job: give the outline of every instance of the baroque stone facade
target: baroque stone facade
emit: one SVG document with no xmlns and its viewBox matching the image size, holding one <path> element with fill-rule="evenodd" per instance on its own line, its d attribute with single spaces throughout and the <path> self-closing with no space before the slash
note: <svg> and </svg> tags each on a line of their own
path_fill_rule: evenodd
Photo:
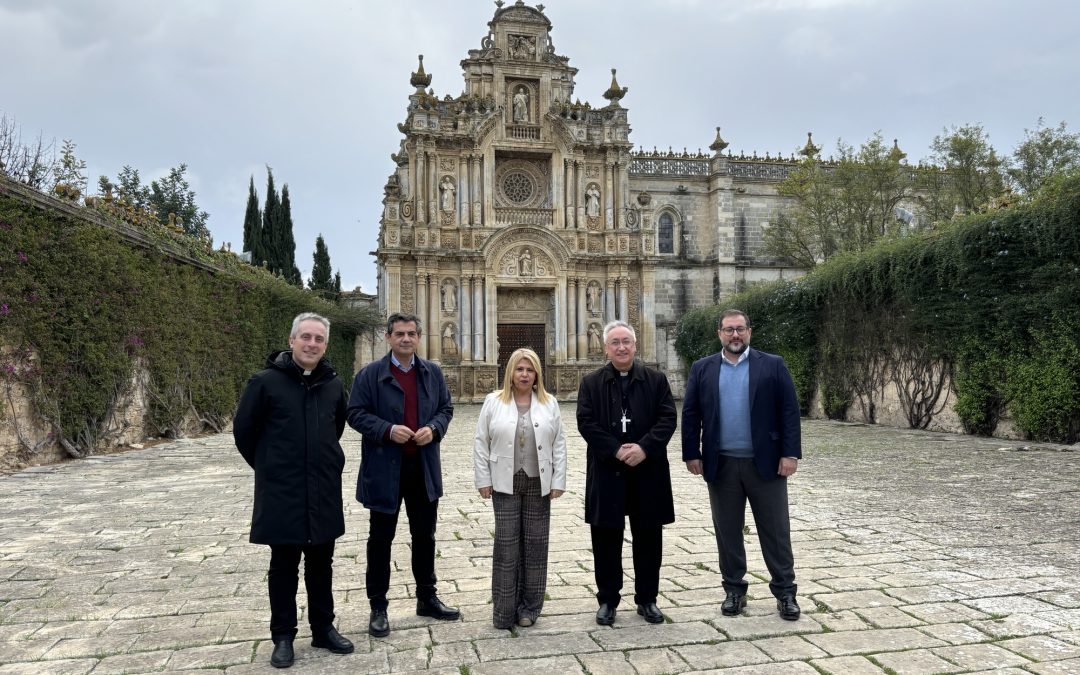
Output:
<svg viewBox="0 0 1080 675">
<path fill-rule="evenodd" d="M 466 86 L 463 95 L 437 97 L 422 61 L 412 77 L 407 119 L 397 127 L 404 136 L 386 187 L 377 252 L 379 309 L 386 314 L 409 310 L 423 318 L 424 334 L 419 353 L 444 365 L 455 399 L 477 401 L 498 384 L 503 362 L 514 347 L 531 345 L 544 359 L 546 385 L 561 398 L 573 398 L 582 375 L 604 363 L 598 330 L 614 318 L 629 321 L 638 333 L 640 359 L 666 370 L 677 394 L 683 389 L 683 367 L 673 350 L 675 324 L 688 309 L 716 302 L 746 283 L 799 274 L 761 255 L 762 233 L 782 205 L 774 187 L 795 165 L 794 159 L 731 156 L 717 130 L 711 154 L 635 151 L 629 137 L 628 110 L 620 104 L 628 89 L 619 86 L 613 69 L 606 105 L 594 107 L 573 97 L 577 69 L 553 49 L 551 23 L 541 9 L 519 3 L 500 4 L 480 45 L 461 62 Z"/>
</svg>

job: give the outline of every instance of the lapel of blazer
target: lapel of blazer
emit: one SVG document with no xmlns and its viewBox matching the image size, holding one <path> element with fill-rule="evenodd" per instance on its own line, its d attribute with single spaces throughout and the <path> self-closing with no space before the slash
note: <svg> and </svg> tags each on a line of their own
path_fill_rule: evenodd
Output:
<svg viewBox="0 0 1080 675">
<path fill-rule="evenodd" d="M 747 346 L 750 351 L 748 359 L 749 371 L 748 377 L 749 381 L 748 393 L 749 399 L 749 410 L 752 419 L 756 388 L 759 380 L 760 358 L 759 353 Z"/>
</svg>

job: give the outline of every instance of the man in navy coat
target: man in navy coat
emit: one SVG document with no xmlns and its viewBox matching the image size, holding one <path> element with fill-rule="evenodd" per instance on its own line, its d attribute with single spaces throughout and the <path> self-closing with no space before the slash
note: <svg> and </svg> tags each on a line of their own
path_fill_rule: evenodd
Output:
<svg viewBox="0 0 1080 675">
<path fill-rule="evenodd" d="M 770 589 L 776 599 L 778 612 L 784 620 L 799 619 L 789 519 L 786 477 L 795 473 L 801 452 L 799 407 L 793 381 L 781 357 L 749 348 L 751 329 L 748 315 L 732 308 L 722 313 L 717 328 L 723 351 L 694 362 L 688 377 L 683 408 L 682 429 L 683 458 L 691 474 L 702 475 L 707 483 L 726 597 L 721 607 L 723 615 L 737 616 L 746 605 L 746 556 L 743 538 L 745 504 L 749 499 L 763 555 L 771 576 Z"/>
<path fill-rule="evenodd" d="M 444 437 L 454 412 L 446 382 L 439 366 L 414 354 L 422 332 L 419 318 L 410 314 L 392 314 L 387 321 L 386 337 L 391 349 L 385 357 L 366 366 L 356 375 L 349 399 L 347 412 L 349 425 L 362 434 L 361 458 L 356 497 L 371 513 L 367 548 L 366 590 L 371 608 L 369 635 L 383 638 L 391 632 L 387 615 L 391 552 L 401 503 L 405 502 L 411 536 L 411 566 L 416 588 L 416 614 L 443 620 L 458 619 L 459 610 L 445 605 L 436 595 L 435 542 L 438 502 L 443 493 L 439 441 Z"/>
</svg>

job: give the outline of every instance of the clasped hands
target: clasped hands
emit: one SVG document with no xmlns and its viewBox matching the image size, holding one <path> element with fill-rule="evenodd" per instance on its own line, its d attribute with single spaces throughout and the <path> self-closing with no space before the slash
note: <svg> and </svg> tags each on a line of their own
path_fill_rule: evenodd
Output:
<svg viewBox="0 0 1080 675">
<path fill-rule="evenodd" d="M 636 466 L 646 459 L 646 452 L 636 443 L 627 443 L 620 446 L 619 450 L 616 452 L 615 457 L 629 466 L 632 467 Z"/>
<path fill-rule="evenodd" d="M 394 443 L 403 444 L 410 440 L 414 440 L 418 446 L 426 445 L 432 442 L 434 438 L 434 433 L 430 426 L 424 426 L 414 432 L 405 425 L 395 424 L 392 428 L 390 438 Z"/>
<path fill-rule="evenodd" d="M 478 489 L 479 495 L 484 499 L 490 499 L 494 489 L 490 486 L 486 486 Z M 558 498 L 564 494 L 564 490 L 551 489 L 548 497 L 550 501 Z"/>
</svg>

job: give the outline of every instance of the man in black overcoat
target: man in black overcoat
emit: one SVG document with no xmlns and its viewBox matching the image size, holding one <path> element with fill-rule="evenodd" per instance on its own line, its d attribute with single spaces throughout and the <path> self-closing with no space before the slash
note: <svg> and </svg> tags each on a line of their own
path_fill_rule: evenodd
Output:
<svg viewBox="0 0 1080 675">
<path fill-rule="evenodd" d="M 271 610 L 270 633 L 275 646 L 271 658 L 271 665 L 281 668 L 293 665 L 293 643 L 297 630 L 296 597 L 300 556 L 305 557 L 304 576 L 308 599 L 308 618 L 314 646 L 342 654 L 353 652 L 353 645 L 333 627 L 332 565 L 335 540 L 344 533 L 341 475 L 346 461 L 339 442 L 346 423 L 346 401 L 343 384 L 325 356 L 330 322 L 317 314 L 302 313 L 293 320 L 288 349 L 271 353 L 265 368 L 254 375 L 246 385 L 234 418 L 234 439 L 239 452 L 255 472 L 255 494 L 249 541 L 271 546 L 268 581 Z"/>
<path fill-rule="evenodd" d="M 579 431 L 587 443 L 586 520 L 591 527 L 598 609 L 595 621 L 601 625 L 613 625 L 622 587 L 622 547 L 625 519 L 629 516 L 632 538 L 637 613 L 650 623 L 660 623 L 665 619 L 656 604 L 662 555 L 662 526 L 674 522 L 674 510 L 667 447 L 677 425 L 677 412 L 666 375 L 635 361 L 637 333 L 624 321 L 612 321 L 603 330 L 604 348 L 610 363 L 583 378 L 578 392 L 577 417 Z"/>
</svg>

